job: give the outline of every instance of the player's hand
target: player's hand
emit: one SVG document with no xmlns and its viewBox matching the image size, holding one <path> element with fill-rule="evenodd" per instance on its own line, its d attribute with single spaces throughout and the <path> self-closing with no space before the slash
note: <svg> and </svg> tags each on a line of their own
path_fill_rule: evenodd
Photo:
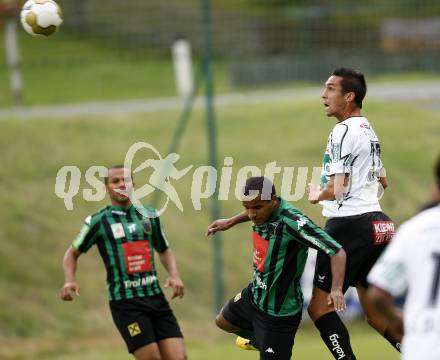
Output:
<svg viewBox="0 0 440 360">
<path fill-rule="evenodd" d="M 218 219 L 208 226 L 208 230 L 207 231 L 206 236 L 213 235 L 218 231 L 223 231 L 228 230 L 231 226 L 230 219 Z"/>
<path fill-rule="evenodd" d="M 336 312 L 340 312 L 345 310 L 346 309 L 346 305 L 344 296 L 341 289 L 332 289 L 330 293 L 327 297 L 327 303 L 330 307 L 332 304 Z"/>
<path fill-rule="evenodd" d="M 183 298 L 184 294 L 184 285 L 180 277 L 176 276 L 171 276 L 169 277 L 168 277 L 164 286 L 166 288 L 170 287 L 171 288 L 173 293 L 172 294 L 171 299 L 173 299 L 177 297 L 182 298 Z"/>
<path fill-rule="evenodd" d="M 74 282 L 66 282 L 60 291 L 60 298 L 65 301 L 72 301 L 74 297 L 72 296 L 74 295 L 79 296 L 80 294 L 80 288 L 77 283 L 73 281 Z"/>
<path fill-rule="evenodd" d="M 319 196 L 321 191 L 321 187 L 318 185 L 314 185 L 316 184 L 309 183 L 307 187 L 306 186 L 306 190 L 308 194 L 308 199 L 310 203 L 315 204 L 319 202 Z"/>
</svg>

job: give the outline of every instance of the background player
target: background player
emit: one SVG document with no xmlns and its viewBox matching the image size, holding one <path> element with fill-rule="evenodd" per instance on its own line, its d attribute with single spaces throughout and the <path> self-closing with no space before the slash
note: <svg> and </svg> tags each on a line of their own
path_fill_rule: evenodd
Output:
<svg viewBox="0 0 440 360">
<path fill-rule="evenodd" d="M 402 346 L 402 360 L 414 360 L 418 359 L 431 360 L 440 359 L 440 349 L 438 345 L 440 340 L 440 243 L 440 156 L 435 167 L 436 179 L 436 194 L 434 198 L 436 205 L 423 211 L 401 226 L 391 244 L 377 262 L 368 276 L 368 280 L 372 285 L 368 291 L 369 298 L 380 312 L 393 324 L 397 331 L 405 331 Z M 393 304 L 393 296 L 402 296 L 407 291 L 404 310 L 404 327 L 400 313 Z"/>
<path fill-rule="evenodd" d="M 172 287 L 172 298 L 184 296 L 184 287 L 177 269 L 175 258 L 170 248 L 159 219 L 157 215 L 149 217 L 142 214 L 156 212 L 151 208 L 146 208 L 139 211 L 132 204 L 129 197 L 133 185 L 129 171 L 122 166 L 115 166 L 109 169 L 105 182 L 106 190 L 112 203 L 97 213 L 87 218 L 79 234 L 65 253 L 63 263 L 65 282 L 60 294 L 61 300 L 72 301 L 74 294 L 79 295 L 80 288 L 75 279 L 78 259 L 81 254 L 87 252 L 93 245 L 97 245 L 107 271 L 107 283 L 109 303 L 113 319 L 129 350 L 137 360 L 158 359 L 180 360 L 186 358 L 182 334 L 176 319 L 159 286 L 154 261 L 153 249 L 159 253 L 159 259 L 169 274 L 165 287 Z"/>
<path fill-rule="evenodd" d="M 273 184 L 263 177 L 252 177 L 247 180 L 242 203 L 248 217 L 253 223 L 252 229 L 253 245 L 253 263 L 254 275 L 251 283 L 227 303 L 216 318 L 216 325 L 225 331 L 234 333 L 249 340 L 260 352 L 260 359 L 290 359 L 295 335 L 301 319 L 303 302 L 300 280 L 306 262 L 309 247 L 315 248 L 331 259 L 333 282 L 326 301 L 335 311 L 341 311 L 346 308 L 342 291 L 345 266 L 345 253 L 341 246 L 300 211 L 276 195 Z M 210 228 L 207 233 L 212 235 L 216 231 Z"/>
<path fill-rule="evenodd" d="M 326 115 L 330 117 L 336 117 L 338 122 L 334 127 L 328 139 L 324 158 L 322 182 L 321 187 L 311 185 L 309 189 L 309 201 L 314 204 L 320 202 L 323 207 L 323 214 L 327 219 L 325 230 L 343 247 L 347 254 L 347 266 L 343 289 L 344 293 L 351 286 L 356 286 L 360 302 L 369 324 L 387 339 L 399 351 L 401 336 L 393 331 L 388 320 L 375 310 L 366 296 L 367 283 L 366 278 L 370 269 L 394 235 L 394 223 L 382 212 L 379 202 L 378 195 L 388 184 L 381 158 L 381 149 L 379 140 L 368 120 L 361 115 L 362 104 L 367 89 L 364 75 L 355 69 L 341 68 L 335 70 L 326 82 L 322 97 Z M 331 284 L 330 264 L 327 258 L 318 253 L 315 270 L 314 287 L 308 309 L 309 314 L 320 332 L 322 338 L 336 359 L 340 358 L 334 349 L 333 335 L 337 333 L 338 343 L 348 358 L 354 359 L 347 329 L 339 317 L 326 302 Z"/>
</svg>

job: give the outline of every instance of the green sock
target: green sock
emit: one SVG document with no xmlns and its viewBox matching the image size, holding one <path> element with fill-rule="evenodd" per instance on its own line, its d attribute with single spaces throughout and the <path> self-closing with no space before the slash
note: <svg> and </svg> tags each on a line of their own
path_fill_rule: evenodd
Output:
<svg viewBox="0 0 440 360">
<path fill-rule="evenodd" d="M 250 344 L 256 348 L 258 348 L 257 345 L 254 331 L 248 330 L 239 330 L 234 333 L 239 336 L 247 339 L 250 340 Z"/>
</svg>

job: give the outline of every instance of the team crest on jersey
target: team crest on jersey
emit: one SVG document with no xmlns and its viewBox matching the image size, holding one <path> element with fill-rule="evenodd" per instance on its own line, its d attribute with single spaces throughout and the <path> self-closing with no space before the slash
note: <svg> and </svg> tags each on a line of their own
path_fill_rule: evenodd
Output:
<svg viewBox="0 0 440 360">
<path fill-rule="evenodd" d="M 145 234 L 151 234 L 151 230 L 152 231 L 150 219 L 148 217 L 144 217 L 141 221 L 142 228 Z"/>
<path fill-rule="evenodd" d="M 115 239 L 119 239 L 125 237 L 125 234 L 123 226 L 121 223 L 113 223 L 115 224 L 111 224 L 111 228 L 113 235 Z"/>
</svg>

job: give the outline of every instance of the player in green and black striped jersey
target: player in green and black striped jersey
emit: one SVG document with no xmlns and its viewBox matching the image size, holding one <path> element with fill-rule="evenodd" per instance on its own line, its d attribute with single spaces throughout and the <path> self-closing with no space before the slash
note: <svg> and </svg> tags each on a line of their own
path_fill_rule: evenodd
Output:
<svg viewBox="0 0 440 360">
<path fill-rule="evenodd" d="M 89 250 L 93 245 L 97 246 L 106 268 L 108 296 L 113 319 L 127 345 L 128 349 L 138 360 L 152 358 L 185 359 L 185 352 L 182 335 L 176 319 L 159 285 L 154 260 L 154 250 L 159 254 L 159 258 L 169 275 L 165 284 L 173 289 L 172 298 L 184 296 L 184 286 L 179 275 L 175 260 L 155 209 L 151 208 L 137 208 L 132 204 L 128 195 L 133 188 L 130 173 L 122 166 L 116 166 L 109 169 L 108 176 L 104 181 L 112 204 L 86 219 L 80 232 L 66 252 L 63 263 L 65 278 L 65 283 L 61 291 L 61 298 L 68 301 L 73 299 L 73 294 L 79 294 L 79 287 L 75 279 L 78 257 Z"/>
<path fill-rule="evenodd" d="M 246 210 L 244 216 L 240 215 L 230 219 L 216 221 L 208 228 L 208 234 L 212 234 L 219 230 L 225 230 L 237 223 L 249 220 L 253 222 L 252 230 L 253 244 L 253 265 L 254 273 L 252 281 L 247 287 L 228 302 L 216 319 L 216 323 L 220 328 L 251 340 L 251 344 L 260 350 L 260 359 L 290 359 L 296 330 L 300 322 L 303 304 L 303 297 L 300 285 L 300 280 L 307 258 L 308 248 L 313 248 L 330 256 L 332 265 L 332 288 L 328 300 L 338 312 L 346 308 L 342 290 L 345 268 L 345 253 L 339 244 L 300 211 L 276 195 L 274 185 L 265 177 L 252 177 L 247 180 L 242 203 Z"/>
</svg>

